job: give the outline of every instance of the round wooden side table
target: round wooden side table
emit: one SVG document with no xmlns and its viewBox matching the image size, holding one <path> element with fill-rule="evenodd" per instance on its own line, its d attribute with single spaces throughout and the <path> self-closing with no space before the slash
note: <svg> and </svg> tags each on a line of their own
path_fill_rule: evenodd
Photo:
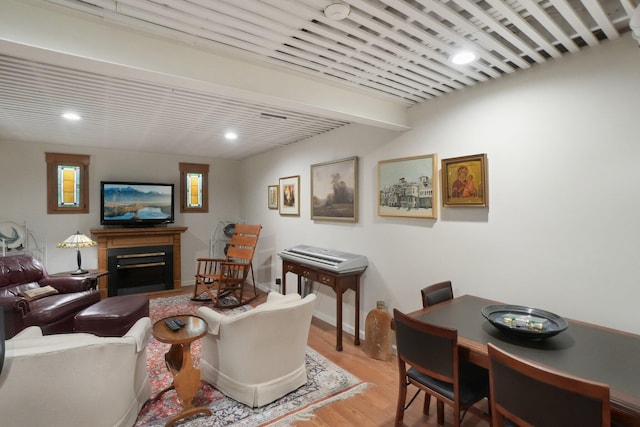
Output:
<svg viewBox="0 0 640 427">
<path fill-rule="evenodd" d="M 200 386 L 200 370 L 194 366 L 191 351 L 191 343 L 205 335 L 207 331 L 207 324 L 205 320 L 199 317 L 191 315 L 169 316 L 169 318 L 181 320 L 185 325 L 176 331 L 172 331 L 165 323 L 165 318 L 154 323 L 152 332 L 154 337 L 160 342 L 171 344 L 170 350 L 165 355 L 165 364 L 174 377 L 171 385 L 158 393 L 154 399 L 157 399 L 168 390 L 175 389 L 183 410 L 178 414 L 174 416 L 166 423 L 166 427 L 171 427 L 179 420 L 198 414 L 211 415 L 211 410 L 206 407 L 194 407 L 192 403 Z"/>
</svg>

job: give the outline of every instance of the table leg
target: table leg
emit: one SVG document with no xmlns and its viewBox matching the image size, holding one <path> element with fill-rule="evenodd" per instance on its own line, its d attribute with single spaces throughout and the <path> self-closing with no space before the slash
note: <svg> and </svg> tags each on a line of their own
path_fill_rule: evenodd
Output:
<svg viewBox="0 0 640 427">
<path fill-rule="evenodd" d="M 285 271 L 284 266 L 284 262 L 283 265 L 283 270 L 281 282 L 281 293 L 282 295 L 286 295 L 286 281 L 287 271 Z"/>
<path fill-rule="evenodd" d="M 172 345 L 169 351 L 165 356 L 165 361 L 168 368 L 174 377 L 172 386 L 162 391 L 161 394 L 171 388 L 175 388 L 177 396 L 184 409 L 178 414 L 174 416 L 167 422 L 166 427 L 172 427 L 178 420 L 186 418 L 199 413 L 211 415 L 210 409 L 206 407 L 194 407 L 192 403 L 200 386 L 200 370 L 194 367 L 190 347 L 190 343 Z"/>
<path fill-rule="evenodd" d="M 336 351 L 343 351 L 342 342 L 342 297 L 344 290 L 337 287 L 336 290 L 336 308 L 337 322 L 336 329 L 337 327 L 336 336 Z"/>
<path fill-rule="evenodd" d="M 355 278 L 356 281 L 355 286 L 355 326 L 354 341 L 354 345 L 359 346 L 360 344 L 359 331 L 360 317 L 359 312 L 360 314 L 360 288 L 359 284 L 360 276 L 358 273 Z"/>
</svg>

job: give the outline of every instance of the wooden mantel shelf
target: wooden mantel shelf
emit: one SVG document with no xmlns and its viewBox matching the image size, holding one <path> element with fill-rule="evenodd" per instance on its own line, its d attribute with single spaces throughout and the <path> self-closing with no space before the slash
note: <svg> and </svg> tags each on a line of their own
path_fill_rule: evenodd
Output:
<svg viewBox="0 0 640 427">
<path fill-rule="evenodd" d="M 108 270 L 108 250 L 116 248 L 132 248 L 136 247 L 173 245 L 173 289 L 178 291 L 181 287 L 181 234 L 186 231 L 189 227 L 173 226 L 161 226 L 159 227 L 137 228 L 100 228 L 90 229 L 91 233 L 95 236 L 98 244 L 98 269 Z M 108 291 L 108 280 L 105 276 L 100 282 L 99 288 L 102 298 L 106 298 Z"/>
</svg>

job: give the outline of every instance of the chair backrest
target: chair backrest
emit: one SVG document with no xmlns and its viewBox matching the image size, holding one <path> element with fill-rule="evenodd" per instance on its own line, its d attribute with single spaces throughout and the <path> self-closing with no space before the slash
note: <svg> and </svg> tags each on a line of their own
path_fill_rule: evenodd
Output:
<svg viewBox="0 0 640 427">
<path fill-rule="evenodd" d="M 403 313 L 394 308 L 394 322 L 396 337 L 397 355 L 399 362 L 406 362 L 414 368 L 423 373 L 446 382 L 453 383 L 457 389 L 458 375 L 458 360 L 457 341 L 458 337 L 457 330 L 424 323 Z"/>
<path fill-rule="evenodd" d="M 35 258 L 28 254 L 21 254 L 9 256 L 0 257 L 0 296 L 4 296 L 9 297 L 14 296 L 10 287 L 34 282 L 38 282 L 47 274 L 43 265 Z"/>
<path fill-rule="evenodd" d="M 609 386 L 555 371 L 520 358 L 501 350 L 492 344 L 488 344 L 488 350 L 490 366 L 490 394 L 493 427 L 502 426 L 505 417 L 519 426 L 552 427 L 556 426 L 577 427 L 607 427 L 611 426 Z"/>
<path fill-rule="evenodd" d="M 147 317 L 138 320 L 124 337 L 101 337 L 84 333 L 67 333 L 42 335 L 42 329 L 33 326 L 23 330 L 15 337 L 6 341 L 6 361 L 0 380 L 0 410 L 3 426 L 41 426 L 56 427 L 81 426 L 104 427 L 133 425 L 140 409 L 151 396 L 151 389 L 146 365 L 147 355 L 146 347 L 151 329 L 151 320 Z M 36 405 L 30 408 L 25 407 L 28 401 Z M 96 398 L 96 384 L 100 390 Z"/>
<path fill-rule="evenodd" d="M 453 299 L 453 294 L 451 281 L 446 281 L 438 283 L 425 287 L 421 291 L 423 307 L 428 307 L 439 303 L 444 301 Z"/>
<path fill-rule="evenodd" d="M 236 224 L 234 232 L 229 243 L 228 248 L 226 253 L 227 259 L 237 262 L 250 264 L 252 260 L 262 226 L 260 225 Z"/>
<path fill-rule="evenodd" d="M 307 345 L 310 326 L 316 303 L 316 295 L 312 293 L 303 298 L 296 294 L 288 294 L 282 297 L 282 301 L 264 303 L 249 311 L 232 316 L 221 317 L 218 336 L 209 334 L 202 339 L 203 357 L 207 359 L 222 371 L 232 369 L 234 378 L 250 383 L 254 381 L 261 383 L 280 377 L 304 364 L 304 356 Z M 198 313 L 212 326 L 215 322 L 209 322 L 207 312 L 212 312 L 211 307 L 198 307 Z"/>
</svg>

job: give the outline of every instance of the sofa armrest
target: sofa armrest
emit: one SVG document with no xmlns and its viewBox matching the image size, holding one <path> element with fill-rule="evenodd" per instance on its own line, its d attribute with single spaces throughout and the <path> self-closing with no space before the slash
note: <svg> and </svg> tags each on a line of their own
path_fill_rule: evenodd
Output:
<svg viewBox="0 0 640 427">
<path fill-rule="evenodd" d="M 85 291 L 90 289 L 93 282 L 89 277 L 81 277 L 77 276 L 75 277 L 59 276 L 61 277 L 53 276 L 47 276 L 38 282 L 42 286 L 51 286 L 63 294 Z"/>
<path fill-rule="evenodd" d="M 16 335 L 9 340 L 10 341 L 22 339 L 28 339 L 35 338 L 43 336 L 42 330 L 40 327 L 36 326 L 30 326 L 17 333 Z"/>
<path fill-rule="evenodd" d="M 228 317 L 207 307 L 199 307 L 197 310 L 197 315 L 204 319 L 207 323 L 208 327 L 208 333 L 214 335 L 218 335 L 220 325 L 223 319 Z"/>
<path fill-rule="evenodd" d="M 4 315 L 4 326 L 5 340 L 13 337 L 16 333 L 24 328 L 24 318 L 30 311 L 30 307 L 29 303 L 25 298 L 18 296 L 8 296 L 6 297 L 0 297 L 0 315 Z"/>
<path fill-rule="evenodd" d="M 24 297 L 18 296 L 13 296 L 11 297 L 0 297 L 0 309 L 2 309 L 6 312 L 13 311 L 17 311 L 23 316 L 28 313 L 30 309 L 28 301 Z"/>
<path fill-rule="evenodd" d="M 259 306 L 259 307 L 265 304 L 282 304 L 302 299 L 298 293 L 294 293 L 285 295 L 280 294 L 280 293 L 275 291 L 271 291 L 267 296 L 267 301 Z"/>
<path fill-rule="evenodd" d="M 138 320 L 127 332 L 122 338 L 129 337 L 134 339 L 136 343 L 136 351 L 139 352 L 145 348 L 147 344 L 147 342 L 151 328 L 151 322 L 149 317 L 143 317 Z"/>
</svg>

